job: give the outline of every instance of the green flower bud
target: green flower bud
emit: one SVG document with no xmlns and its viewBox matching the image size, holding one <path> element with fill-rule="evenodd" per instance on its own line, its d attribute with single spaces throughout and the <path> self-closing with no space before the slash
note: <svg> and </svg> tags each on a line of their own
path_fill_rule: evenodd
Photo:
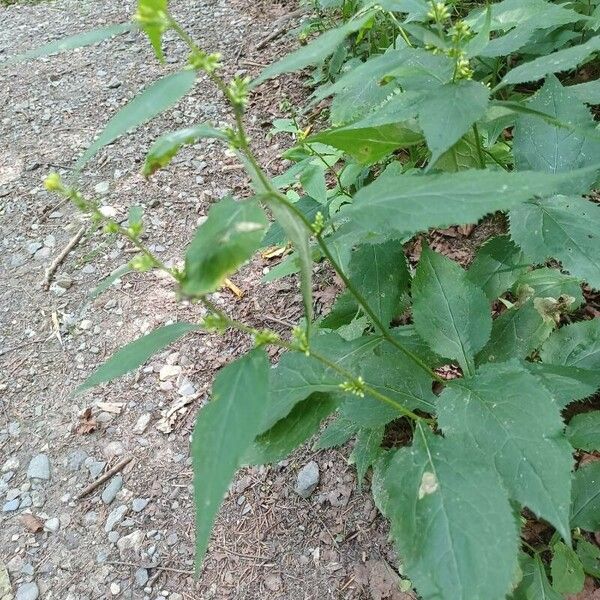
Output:
<svg viewBox="0 0 600 600">
<path fill-rule="evenodd" d="M 59 173 L 53 172 L 46 177 L 44 181 L 44 185 L 45 189 L 51 192 L 61 191 L 63 189 L 63 185 Z"/>
<path fill-rule="evenodd" d="M 145 272 L 151 270 L 155 265 L 154 260 L 149 256 L 144 254 L 140 254 L 132 259 L 129 263 L 129 266 L 136 271 Z"/>
<path fill-rule="evenodd" d="M 203 318 L 201 325 L 206 331 L 218 333 L 224 333 L 228 329 L 229 325 L 228 320 L 218 315 L 211 314 Z"/>
</svg>

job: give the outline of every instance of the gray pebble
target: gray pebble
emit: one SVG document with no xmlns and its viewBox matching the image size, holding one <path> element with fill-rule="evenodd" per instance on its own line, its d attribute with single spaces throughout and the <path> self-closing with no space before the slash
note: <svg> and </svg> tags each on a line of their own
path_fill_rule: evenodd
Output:
<svg viewBox="0 0 600 600">
<path fill-rule="evenodd" d="M 102 493 L 102 501 L 106 504 L 110 504 L 115 498 L 117 494 L 121 489 L 123 484 L 123 480 L 122 476 L 118 474 L 113 477 L 108 484 Z"/>
<path fill-rule="evenodd" d="M 44 526 L 44 530 L 45 530 L 49 532 L 54 533 L 58 531 L 60 527 L 60 520 L 56 516 L 45 521 Z"/>
<path fill-rule="evenodd" d="M 140 512 L 144 510 L 148 504 L 150 499 L 148 498 L 134 498 L 132 504 L 132 508 L 134 512 Z"/>
<path fill-rule="evenodd" d="M 107 534 L 122 520 L 124 516 L 127 511 L 127 505 L 121 505 L 112 511 L 111 511 L 107 517 L 104 529 Z"/>
<path fill-rule="evenodd" d="M 100 182 L 94 186 L 94 191 L 98 194 L 107 194 L 109 191 L 110 187 L 110 183 L 107 181 L 102 181 Z"/>
<path fill-rule="evenodd" d="M 167 536 L 166 541 L 169 546 L 172 546 L 178 543 L 178 537 L 177 533 L 172 533 Z"/>
<path fill-rule="evenodd" d="M 84 450 L 80 449 L 76 449 L 69 454 L 67 461 L 67 468 L 71 471 L 75 471 L 79 470 L 81 466 L 88 457 L 88 454 Z"/>
<path fill-rule="evenodd" d="M 39 588 L 35 582 L 28 582 L 30 583 L 25 583 L 19 586 L 15 596 L 15 600 L 36 600 L 39 596 Z"/>
<path fill-rule="evenodd" d="M 30 495 L 31 494 L 27 494 L 23 496 L 22 497 L 20 503 L 19 508 L 22 509 L 28 508 L 32 506 L 32 499 Z"/>
<path fill-rule="evenodd" d="M 120 534 L 116 531 L 111 531 L 110 533 L 109 531 L 108 537 L 109 541 L 114 544 L 115 543 L 119 540 L 120 536 Z"/>
<path fill-rule="evenodd" d="M 147 569 L 143 568 L 138 568 L 135 572 L 134 576 L 135 578 L 136 584 L 140 587 L 144 587 L 147 582 L 149 578 L 148 572 Z"/>
<path fill-rule="evenodd" d="M 18 498 L 12 500 L 5 503 L 2 508 L 3 512 L 13 512 L 17 510 L 19 506 L 20 503 Z"/>
<path fill-rule="evenodd" d="M 106 461 L 94 461 L 93 459 L 88 462 L 88 460 L 85 461 L 87 465 L 91 478 L 94 479 L 98 478 L 103 471 L 106 465 Z"/>
<path fill-rule="evenodd" d="M 27 472 L 27 477 L 31 479 L 39 479 L 46 480 L 50 479 L 50 463 L 47 455 L 43 454 L 39 454 L 32 458 L 29 464 Z"/>
<path fill-rule="evenodd" d="M 297 494 L 304 498 L 308 498 L 315 490 L 319 482 L 319 465 L 314 461 L 312 461 L 307 464 L 298 472 L 296 484 L 294 488 Z"/>
</svg>

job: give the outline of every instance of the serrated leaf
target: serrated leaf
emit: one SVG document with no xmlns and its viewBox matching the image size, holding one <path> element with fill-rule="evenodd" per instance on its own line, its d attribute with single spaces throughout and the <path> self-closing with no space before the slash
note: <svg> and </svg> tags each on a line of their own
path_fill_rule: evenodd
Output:
<svg viewBox="0 0 600 600">
<path fill-rule="evenodd" d="M 438 400 L 438 422 L 446 435 L 468 435 L 488 458 L 502 478 L 511 498 L 528 507 L 540 517 L 550 522 L 566 540 L 570 541 L 569 517 L 572 459 L 572 450 L 564 435 L 564 428 L 559 409 L 552 397 L 524 367 L 515 362 L 480 367 L 473 378 L 451 381 Z"/>
<path fill-rule="evenodd" d="M 569 441 L 574 448 L 592 452 L 600 451 L 600 411 L 592 411 L 573 416 L 566 429 L 566 434 Z"/>
<path fill-rule="evenodd" d="M 450 148 L 470 129 L 473 124 L 484 116 L 487 108 L 489 97 L 489 89 L 482 83 L 470 80 L 464 80 L 459 82 L 445 84 L 437 89 L 423 101 L 419 109 L 419 124 L 425 135 L 426 140 L 431 153 L 431 164 L 435 163 L 440 156 Z"/>
<path fill-rule="evenodd" d="M 553 555 L 551 563 L 552 588 L 563 595 L 577 594 L 582 591 L 584 584 L 585 576 L 581 562 L 574 550 L 567 546 L 561 542 L 559 542 L 553 546 Z"/>
<path fill-rule="evenodd" d="M 358 427 L 352 420 L 342 417 L 336 417 L 323 431 L 314 446 L 315 450 L 327 449 L 344 445 L 347 442 L 353 437 L 358 429 Z"/>
<path fill-rule="evenodd" d="M 470 132 L 462 138 L 448 150 L 440 156 L 438 160 L 431 167 L 432 171 L 456 172 L 471 169 L 476 169 L 480 168 L 481 164 L 474 134 Z"/>
<path fill-rule="evenodd" d="M 526 556 L 522 561 L 523 578 L 517 589 L 512 596 L 512 600 L 563 600 L 563 597 L 553 589 L 548 579 L 544 565 L 538 554 L 533 557 Z"/>
<path fill-rule="evenodd" d="M 180 281 L 182 293 L 189 296 L 197 296 L 211 293 L 220 287 L 226 277 L 234 272 L 251 257 L 261 244 L 268 222 L 263 211 L 255 200 L 237 202 L 232 197 L 226 197 L 211 207 L 207 219 L 198 229 L 186 253 L 184 276 Z"/>
<path fill-rule="evenodd" d="M 394 240 L 381 244 L 362 244 L 353 252 L 349 267 L 349 279 L 384 325 L 389 325 L 393 317 L 400 313 L 402 297 L 408 293 L 411 279 L 403 247 L 400 241 Z"/>
<path fill-rule="evenodd" d="M 530 299 L 520 306 L 516 306 L 505 311 L 493 321 L 492 329 L 489 341 L 476 358 L 478 364 L 489 362 L 504 362 L 513 358 L 524 358 L 530 355 L 534 350 L 538 349 L 554 330 L 556 323 L 552 320 L 546 319 L 535 304 L 534 299 Z"/>
<path fill-rule="evenodd" d="M 557 77 L 549 76 L 543 86 L 527 104 L 528 108 L 540 111 L 559 121 L 568 123 L 572 127 L 578 127 L 583 131 L 575 131 L 548 123 L 535 116 L 522 115 L 518 117 L 514 130 L 513 147 L 516 169 L 521 170 L 547 171 L 553 173 L 562 172 L 591 165 L 597 161 L 600 154 L 600 142 L 586 137 L 585 130 L 595 130 L 595 123 L 587 107 L 567 88 L 563 87 Z M 564 193 L 572 194 L 578 191 L 584 194 L 595 180 L 593 172 L 579 190 L 565 188 Z"/>
<path fill-rule="evenodd" d="M 142 22 L 141 27 L 148 37 L 154 50 L 156 57 L 162 62 L 164 59 L 164 54 L 162 48 L 162 35 L 165 29 L 162 25 L 150 22 L 146 23 Z M 138 11 L 143 14 L 154 17 L 155 22 L 162 15 L 166 15 L 168 4 L 167 0 L 138 0 Z"/>
<path fill-rule="evenodd" d="M 201 564 L 208 545 L 211 530 L 224 495 L 247 449 L 259 431 L 264 412 L 268 405 L 270 364 L 263 349 L 254 349 L 243 357 L 228 365 L 216 377 L 210 402 L 199 412 L 192 439 L 191 455 L 193 463 L 196 516 L 196 563 Z"/>
<path fill-rule="evenodd" d="M 359 489 L 362 488 L 362 483 L 368 470 L 375 462 L 382 451 L 381 446 L 384 437 L 385 427 L 380 427 L 369 429 L 364 428 L 359 430 L 356 439 L 355 445 L 350 455 L 349 460 L 350 464 L 355 464 L 357 471 L 357 478 Z"/>
<path fill-rule="evenodd" d="M 293 450 L 301 445 L 319 430 L 321 422 L 337 408 L 338 399 L 329 394 L 315 393 L 296 405 L 288 415 L 276 423 L 268 430 L 258 436 L 247 450 L 243 460 L 244 464 L 259 465 L 276 462 L 288 456 Z"/>
<path fill-rule="evenodd" d="M 600 319 L 594 319 L 589 321 L 583 321 L 565 326 L 556 331 L 543 346 L 541 352 L 541 357 L 544 362 L 598 371 L 600 367 Z"/>
<path fill-rule="evenodd" d="M 595 578 L 600 578 L 600 548 L 596 545 L 591 543 L 584 539 L 578 541 L 576 549 L 577 554 L 583 566 L 585 572 Z"/>
<path fill-rule="evenodd" d="M 198 325 L 190 323 L 177 323 L 155 329 L 150 333 L 126 345 L 112 355 L 110 359 L 97 368 L 77 389 L 78 394 L 97 385 L 117 378 L 140 366 L 147 361 L 150 357 L 188 333 L 201 329 Z"/>
<path fill-rule="evenodd" d="M 102 132 L 77 161 L 75 165 L 75 170 L 81 170 L 86 163 L 103 147 L 111 143 L 125 133 L 134 129 L 158 115 L 173 105 L 190 91 L 195 83 L 196 73 L 191 70 L 184 70 L 164 77 L 145 88 L 141 93 L 137 95 L 114 115 L 108 122 Z"/>
<path fill-rule="evenodd" d="M 197 125 L 165 134 L 158 138 L 151 147 L 146 157 L 142 172 L 144 176 L 149 176 L 159 169 L 168 165 L 174 157 L 184 145 L 192 144 L 200 139 L 209 138 L 214 138 L 228 140 L 224 132 L 207 125 Z"/>
<path fill-rule="evenodd" d="M 562 273 L 559 270 L 550 268 L 541 268 L 526 272 L 520 275 L 516 281 L 514 287 L 515 294 L 519 295 L 520 290 L 532 290 L 534 295 L 541 298 L 559 298 L 559 296 L 564 295 L 574 298 L 574 301 L 570 308 L 573 309 L 577 308 L 582 304 L 584 300 L 580 283 L 576 278 Z"/>
<path fill-rule="evenodd" d="M 416 330 L 435 352 L 447 358 L 457 360 L 465 373 L 474 373 L 474 356 L 487 342 L 491 331 L 492 323 L 488 302 L 482 290 L 473 284 L 468 278 L 466 273 L 458 264 L 439 254 L 432 252 L 428 247 L 424 247 L 412 286 L 413 306 L 413 317 Z"/>
<path fill-rule="evenodd" d="M 539 379 L 542 384 L 551 394 L 559 407 L 563 408 L 572 402 L 584 399 L 594 394 L 600 387 L 600 371 L 583 369 L 575 367 L 542 363 L 527 363 L 523 365 Z"/>
<path fill-rule="evenodd" d="M 354 227 L 380 235 L 387 232 L 410 235 L 432 227 L 446 227 L 458 223 L 474 223 L 487 214 L 499 210 L 507 210 L 535 196 L 549 196 L 570 183 L 575 185 L 590 172 L 595 172 L 598 168 L 588 168 L 565 173 L 555 174 L 532 172 L 499 172 L 480 170 L 472 170 L 446 174 L 420 175 L 399 175 L 381 176 L 373 183 L 361 189 L 354 197 L 354 203 L 343 213 L 353 220 Z"/>
<path fill-rule="evenodd" d="M 573 481 L 573 492 L 571 524 L 573 528 L 578 527 L 585 530 L 594 532 L 600 530 L 600 461 L 594 461 L 579 468 L 576 472 Z"/>
<path fill-rule="evenodd" d="M 585 199 L 573 196 L 554 196 L 540 200 L 532 200 L 511 210 L 510 216 L 511 228 L 511 235 L 532 261 L 540 263 L 551 257 L 560 260 L 564 269 L 586 281 L 594 288 L 600 288 L 600 207 Z"/>
<path fill-rule="evenodd" d="M 332 54 L 335 50 L 348 36 L 362 28 L 372 16 L 372 11 L 367 11 L 348 21 L 342 26 L 328 30 L 317 38 L 298 50 L 287 55 L 282 59 L 266 68 L 259 75 L 250 85 L 255 87 L 267 80 L 287 72 L 296 71 L 305 67 L 318 64 Z"/>
<path fill-rule="evenodd" d="M 416 428 L 412 447 L 397 450 L 380 478 L 385 491 L 378 494 L 380 505 L 391 522 L 391 532 L 408 575 L 424 600 L 471 600 L 478 598 L 489 600 L 503 600 L 508 592 L 517 566 L 517 527 L 505 492 L 497 478 L 464 437 L 444 438 L 435 436 L 420 424 Z M 481 544 L 481 539 L 494 539 L 494 544 Z"/>
<path fill-rule="evenodd" d="M 350 292 L 345 291 L 337 298 L 329 313 L 321 320 L 320 327 L 326 329 L 337 329 L 352 322 L 357 315 L 359 307 L 354 297 Z"/>
<path fill-rule="evenodd" d="M 600 79 L 595 80 L 567 87 L 569 92 L 577 96 L 580 101 L 592 105 L 596 105 L 600 104 Z"/>
<path fill-rule="evenodd" d="M 135 25 L 131 23 L 120 23 L 122 24 L 110 25 L 98 28 L 54 41 L 16 56 L 12 57 L 7 60 L 0 62 L 0 69 L 4 67 L 29 60 L 54 54 L 77 48 L 88 46 L 123 33 L 136 29 Z"/>
<path fill-rule="evenodd" d="M 495 88 L 497 89 L 508 84 L 515 84 L 536 81 L 551 73 L 557 73 L 575 68 L 592 54 L 600 49 L 600 35 L 592 38 L 583 44 L 556 51 L 546 56 L 543 56 L 526 63 L 520 65 L 509 71 L 504 77 L 501 83 Z"/>
<path fill-rule="evenodd" d="M 467 272 L 468 279 L 483 290 L 489 300 L 493 300 L 512 287 L 522 273 L 526 271 L 528 267 L 525 261 L 523 253 L 510 239 L 509 235 L 503 235 L 492 238 L 480 247 Z"/>
</svg>

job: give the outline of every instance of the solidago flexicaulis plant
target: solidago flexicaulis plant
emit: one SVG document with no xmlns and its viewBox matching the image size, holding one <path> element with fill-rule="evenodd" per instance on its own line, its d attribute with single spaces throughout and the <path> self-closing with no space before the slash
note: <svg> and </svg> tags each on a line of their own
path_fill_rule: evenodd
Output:
<svg viewBox="0 0 600 600">
<path fill-rule="evenodd" d="M 175 279 L 181 296 L 202 303 L 208 311 L 202 322 L 169 324 L 122 348 L 81 385 L 82 391 L 130 371 L 170 343 L 199 328 L 221 332 L 233 327 L 253 337 L 254 349 L 225 367 L 216 377 L 210 402 L 200 410 L 192 444 L 195 474 L 198 562 L 202 562 L 221 500 L 239 466 L 279 461 L 329 423 L 316 442 L 321 449 L 356 439 L 352 455 L 360 480 L 372 469 L 372 491 L 378 507 L 390 521 L 392 538 L 405 569 L 423 600 L 477 600 L 558 598 L 581 591 L 585 575 L 600 577 L 600 550 L 589 532 L 600 531 L 600 412 L 581 402 L 600 388 L 600 320 L 583 320 L 582 282 L 591 290 L 600 288 L 600 209 L 589 195 L 600 173 L 600 133 L 587 104 L 600 104 L 597 55 L 600 48 L 600 9 L 597 2 L 558 3 L 545 0 L 508 0 L 467 11 L 459 4 L 423 0 L 337 1 L 317 2 L 321 23 L 338 23 L 305 46 L 264 70 L 257 79 L 221 77 L 220 56 L 203 51 L 170 15 L 166 0 L 140 0 L 133 24 L 107 27 L 37 49 L 5 64 L 99 41 L 135 26 L 144 30 L 161 60 L 163 32 L 173 30 L 190 47 L 187 65 L 151 85 L 114 116 L 76 164 L 79 170 L 105 145 L 171 106 L 193 88 L 199 71 L 205 73 L 231 106 L 233 125 L 225 130 L 199 123 L 161 136 L 150 148 L 142 171 L 148 176 L 167 165 L 181 147 L 206 137 L 217 138 L 236 152 L 251 177 L 254 196 L 241 202 L 228 196 L 215 204 L 189 244 L 183 269 L 167 267 L 142 243 L 143 220 L 139 207 L 132 207 L 127 223 L 118 223 L 56 173 L 46 179 L 46 188 L 67 197 L 109 233 L 126 237 L 140 251 L 129 267 L 141 271 L 160 268 Z M 306 318 L 286 335 L 255 329 L 228 316 L 211 301 L 211 294 L 262 246 L 292 242 L 293 254 L 274 270 L 274 277 L 299 272 Z M 297 110 L 274 124 L 274 134 L 292 134 L 296 144 L 284 154 L 294 163 L 286 172 L 272 179 L 256 159 L 244 124 L 246 103 L 254 88 L 272 77 L 313 66 L 311 106 L 330 98 L 325 112 L 329 123 L 305 123 L 307 111 Z M 403 245 L 433 228 L 472 223 L 499 211 L 506 228 L 481 246 L 468 269 L 429 248 L 424 237 L 420 259 L 414 268 L 408 264 Z M 314 261 L 325 261 L 346 286 L 328 315 L 314 315 L 311 278 Z M 549 524 L 545 541 L 536 547 L 523 538 L 523 526 L 532 516 Z M 411 442 L 401 449 L 385 444 L 387 427 L 400 421 L 410 433 Z M 264 348 L 269 345 L 286 350 L 272 369 Z M 440 375 L 442 366 L 451 364 L 460 375 L 449 381 Z M 583 451 L 590 458 L 578 466 Z"/>
</svg>

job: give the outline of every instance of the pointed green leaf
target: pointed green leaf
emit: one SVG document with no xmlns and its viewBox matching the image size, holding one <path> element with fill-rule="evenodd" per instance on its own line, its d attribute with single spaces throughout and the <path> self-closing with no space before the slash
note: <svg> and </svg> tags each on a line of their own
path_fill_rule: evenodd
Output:
<svg viewBox="0 0 600 600">
<path fill-rule="evenodd" d="M 574 448 L 580 449 L 591 452 L 595 452 L 600 451 L 600 411 L 593 411 L 580 414 L 574 416 L 569 423 L 566 432 L 569 441 Z"/>
<path fill-rule="evenodd" d="M 372 11 L 367 11 L 348 21 L 342 26 L 329 30 L 302 48 L 285 56 L 284 58 L 264 69 L 251 85 L 255 87 L 267 80 L 287 72 L 297 71 L 308 66 L 318 64 L 327 58 L 348 36 L 362 28 L 372 16 Z"/>
<path fill-rule="evenodd" d="M 434 164 L 440 156 L 452 146 L 470 129 L 473 124 L 484 116 L 487 108 L 489 97 L 489 89 L 482 83 L 470 80 L 464 80 L 456 83 L 449 83 L 437 89 L 422 102 L 419 111 L 419 124 L 424 133 L 429 148 L 432 154 L 430 163 Z"/>
<path fill-rule="evenodd" d="M 107 361 L 99 367 L 76 389 L 80 393 L 95 386 L 119 377 L 140 366 L 147 361 L 150 357 L 188 333 L 199 330 L 200 326 L 190 323 L 178 323 L 158 328 L 146 335 L 126 345 L 119 350 Z"/>
<path fill-rule="evenodd" d="M 468 278 L 466 272 L 456 263 L 424 247 L 412 286 L 413 304 L 413 317 L 416 330 L 435 352 L 449 359 L 457 360 L 465 373 L 472 373 L 474 368 L 474 356 L 487 342 L 491 331 L 492 323 L 488 302 L 482 290 L 474 285 Z"/>
<path fill-rule="evenodd" d="M 483 290 L 489 300 L 494 300 L 506 291 L 510 289 L 520 275 L 526 271 L 528 267 L 526 263 L 522 252 L 506 234 L 491 239 L 481 246 L 467 272 L 468 279 Z"/>
<path fill-rule="evenodd" d="M 587 369 L 596 371 L 600 371 L 600 318 L 588 321 L 583 321 L 562 327 L 554 333 L 544 345 L 541 351 L 541 357 L 544 362 Z"/>
<path fill-rule="evenodd" d="M 575 68 L 592 54 L 600 49 L 600 36 L 596 36 L 587 41 L 586 43 L 560 50 L 526 63 L 519 65 L 507 73 L 504 77 L 499 87 L 509 84 L 515 84 L 536 81 L 551 73 L 557 73 Z"/>
<path fill-rule="evenodd" d="M 325 171 L 323 163 L 314 164 L 310 163 L 300 175 L 300 181 L 307 195 L 317 201 L 322 205 L 327 202 L 327 184 L 325 178 Z"/>
<path fill-rule="evenodd" d="M 551 76 L 528 104 L 528 108 L 534 109 L 544 113 L 559 121 L 568 123 L 572 127 L 578 127 L 580 131 L 560 127 L 544 121 L 536 116 L 521 115 L 517 119 L 514 131 L 513 149 L 516 169 L 521 170 L 547 171 L 553 173 L 562 172 L 591 165 L 598 161 L 600 154 L 600 141 L 591 139 L 585 136 L 585 130 L 593 131 L 596 125 L 588 108 L 567 88 L 563 87 L 557 77 Z M 564 193 L 572 194 L 578 191 L 584 194 L 594 181 L 595 176 L 592 172 L 586 181 L 582 182 L 581 190 L 573 190 L 571 186 L 566 186 Z"/>
<path fill-rule="evenodd" d="M 224 495 L 236 471 L 241 464 L 243 456 L 259 431 L 265 409 L 268 405 L 270 364 L 263 349 L 255 349 L 226 367 L 217 375 L 213 387 L 212 400 L 199 412 L 193 436 L 191 452 L 194 470 L 194 482 L 196 513 L 196 562 L 201 564 L 207 548 L 212 527 Z"/>
<path fill-rule="evenodd" d="M 400 241 L 394 240 L 381 244 L 362 244 L 353 252 L 349 267 L 349 279 L 367 302 L 369 306 L 384 325 L 389 325 L 393 317 L 401 312 L 402 298 L 408 293 L 411 279 L 403 247 Z"/>
<path fill-rule="evenodd" d="M 162 48 L 162 35 L 165 29 L 163 21 L 166 16 L 168 5 L 167 0 L 138 0 L 138 13 L 146 17 L 148 20 L 147 22 L 141 21 L 141 27 L 148 37 L 154 50 L 156 56 L 160 61 L 164 61 L 164 54 Z"/>
<path fill-rule="evenodd" d="M 0 63 L 0 68 L 25 61 L 54 54 L 73 49 L 88 46 L 112 37 L 132 30 L 137 27 L 131 23 L 121 23 L 123 24 L 110 25 L 57 40 L 8 59 Z"/>
<path fill-rule="evenodd" d="M 541 263 L 551 257 L 560 260 L 564 269 L 586 281 L 592 288 L 600 289 L 600 207 L 585 199 L 573 196 L 554 196 L 540 200 L 531 201 L 513 209 L 510 214 L 511 235 L 532 261 Z"/>
<path fill-rule="evenodd" d="M 516 172 L 512 173 L 480 170 L 463 171 L 456 173 L 425 175 L 382 175 L 373 183 L 363 188 L 355 195 L 353 204 L 343 213 L 352 218 L 356 227 L 380 235 L 386 232 L 411 235 L 431 227 L 446 227 L 458 223 L 474 223 L 487 214 L 499 210 L 507 210 L 533 197 L 552 195 L 569 183 L 576 185 L 591 172 L 595 172 L 599 168 L 589 168 L 554 175 L 546 173 L 528 172 Z"/>
<path fill-rule="evenodd" d="M 440 158 L 432 165 L 431 170 L 438 171 L 449 172 L 451 173 L 471 169 L 479 169 L 481 165 L 479 154 L 476 144 L 476 139 L 472 132 L 469 132 L 448 150 L 440 156 Z"/>
<path fill-rule="evenodd" d="M 574 94 L 583 102 L 592 105 L 596 105 L 600 104 L 600 79 L 595 80 L 567 87 L 568 91 Z"/>
<path fill-rule="evenodd" d="M 577 544 L 576 551 L 586 573 L 596 578 L 600 578 L 600 548 L 596 545 L 591 543 L 584 539 L 580 539 Z"/>
<path fill-rule="evenodd" d="M 199 228 L 186 253 L 185 270 L 180 289 L 185 295 L 198 296 L 213 292 L 221 286 L 225 278 L 234 272 L 247 261 L 260 246 L 268 223 L 264 212 L 255 200 L 237 201 L 230 197 L 226 197 L 211 207 L 207 219 Z"/>
<path fill-rule="evenodd" d="M 243 464 L 261 465 L 280 461 L 318 432 L 322 421 L 337 408 L 338 400 L 330 394 L 315 393 L 296 405 L 288 415 L 279 421 L 267 431 L 259 435 L 245 453 Z"/>
<path fill-rule="evenodd" d="M 145 177 L 152 175 L 155 171 L 168 165 L 174 157 L 184 145 L 192 144 L 200 139 L 209 138 L 214 138 L 227 140 L 226 134 L 222 131 L 207 125 L 197 125 L 165 134 L 158 138 L 151 147 L 146 157 L 142 172 Z"/>
<path fill-rule="evenodd" d="M 314 446 L 315 450 L 327 449 L 344 445 L 347 442 L 354 436 L 357 431 L 358 427 L 354 422 L 349 419 L 342 417 L 338 417 L 325 428 Z"/>
<path fill-rule="evenodd" d="M 109 275 L 106 277 L 92 290 L 88 296 L 88 300 L 92 300 L 96 298 L 109 288 L 113 283 L 125 275 L 133 271 L 132 267 L 128 264 L 125 264 L 115 270 Z"/>
<path fill-rule="evenodd" d="M 536 304 L 534 299 L 530 299 L 520 306 L 516 306 L 505 311 L 493 321 L 492 329 L 489 341 L 478 355 L 476 360 L 478 364 L 489 362 L 504 362 L 513 358 L 524 358 L 528 356 L 535 350 L 539 348 L 550 335 L 556 326 L 554 320 L 545 318 L 540 309 Z"/>
<path fill-rule="evenodd" d="M 551 566 L 552 588 L 563 595 L 577 594 L 582 591 L 585 579 L 585 574 L 580 560 L 574 550 L 567 546 L 561 542 L 559 542 L 553 546 L 553 556 Z"/>
<path fill-rule="evenodd" d="M 563 600 L 563 597 L 553 589 L 548 579 L 544 565 L 538 554 L 534 558 L 527 556 L 522 562 L 523 578 L 517 589 L 512 596 L 512 600 Z"/>
<path fill-rule="evenodd" d="M 569 517 L 572 459 L 572 450 L 564 435 L 564 428 L 559 409 L 552 397 L 527 370 L 515 362 L 480 367 L 473 378 L 452 381 L 441 395 L 438 404 L 439 423 L 446 435 L 468 435 L 489 459 L 502 478 L 511 498 L 528 507 L 540 517 L 550 522 L 566 540 L 570 541 Z"/>
<path fill-rule="evenodd" d="M 75 170 L 81 170 L 86 163 L 103 147 L 111 143 L 125 133 L 136 128 L 140 125 L 153 118 L 173 105 L 190 91 L 195 83 L 196 73 L 191 70 L 184 70 L 164 77 L 153 83 L 136 96 L 110 119 L 101 133 L 78 160 L 75 166 Z"/>
<path fill-rule="evenodd" d="M 357 315 L 359 307 L 354 297 L 350 292 L 344 291 L 336 300 L 330 312 L 320 321 L 320 327 L 324 329 L 337 329 L 352 322 Z"/>
<path fill-rule="evenodd" d="M 562 294 L 574 298 L 574 302 L 569 309 L 577 309 L 584 301 L 580 282 L 574 277 L 561 273 L 558 269 L 546 268 L 541 268 L 530 271 L 524 273 L 519 276 L 514 286 L 514 290 L 518 297 L 523 293 L 533 291 L 533 295 L 539 298 L 553 298 L 558 299 Z"/>
<path fill-rule="evenodd" d="M 600 530 L 600 461 L 597 460 L 582 467 L 576 471 L 573 483 L 573 494 L 571 524 L 574 528 L 579 527 L 585 530 L 594 532 Z"/>
<path fill-rule="evenodd" d="M 492 20 L 492 7 L 488 3 L 485 13 L 485 19 L 481 28 L 473 38 L 466 43 L 465 52 L 468 57 L 474 57 L 479 55 L 488 45 L 490 41 L 490 36 Z"/>
<path fill-rule="evenodd" d="M 391 532 L 406 570 L 423 600 L 504 600 L 509 590 L 517 564 L 518 536 L 516 524 L 506 493 L 496 477 L 466 438 L 443 438 L 432 434 L 421 425 L 417 425 L 412 447 L 397 450 L 381 478 L 384 490 L 380 504 L 391 523 Z M 494 539 L 494 544 L 480 543 L 485 539 Z"/>
<path fill-rule="evenodd" d="M 381 446 L 386 428 L 382 426 L 371 429 L 360 429 L 357 435 L 355 445 L 349 457 L 349 464 L 356 464 L 358 485 L 360 489 L 365 476 L 368 470 L 376 461 L 382 451 Z"/>
</svg>

